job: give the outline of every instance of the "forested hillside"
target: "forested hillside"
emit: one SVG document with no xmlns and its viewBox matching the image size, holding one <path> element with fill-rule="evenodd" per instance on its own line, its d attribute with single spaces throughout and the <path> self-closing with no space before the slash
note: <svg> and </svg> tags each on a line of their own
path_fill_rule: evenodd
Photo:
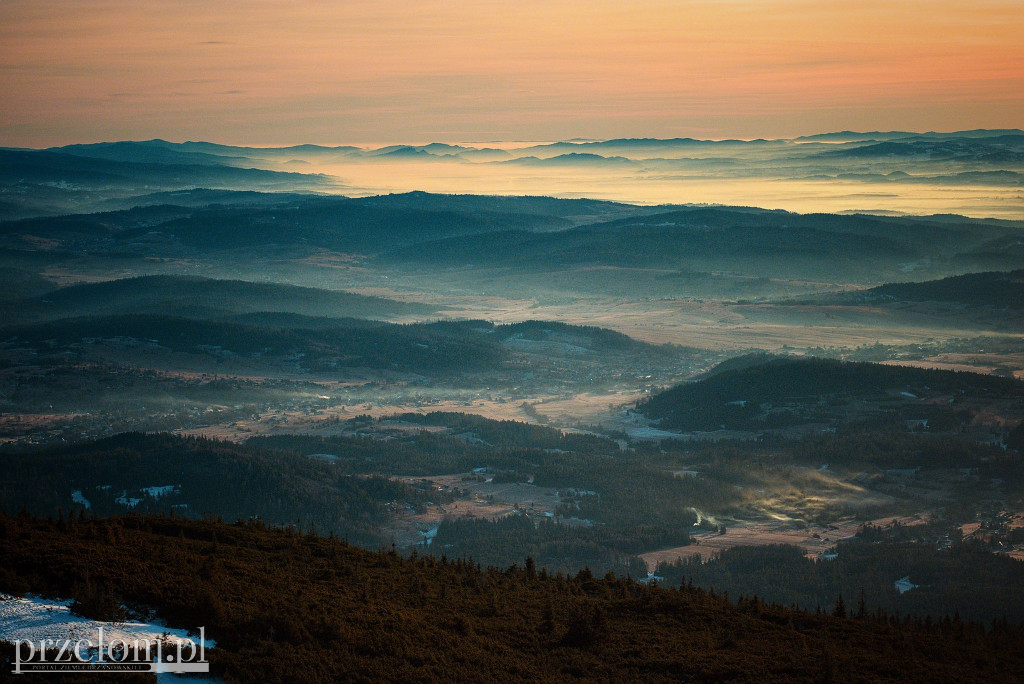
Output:
<svg viewBox="0 0 1024 684">
<path fill-rule="evenodd" d="M 732 359 L 721 369 L 714 369 L 697 381 L 679 385 L 654 395 L 639 404 L 638 410 L 663 426 L 682 430 L 757 429 L 817 421 L 827 423 L 853 416 L 854 402 L 871 402 L 874 407 L 888 408 L 897 413 L 901 400 L 944 395 L 949 405 L 953 400 L 1024 397 L 1024 383 L 1014 379 L 972 373 L 858 362 L 843 362 L 825 359 L 782 357 L 774 358 L 756 355 L 746 363 Z M 941 413 L 941 407 L 931 406 L 928 412 Z"/>
<path fill-rule="evenodd" d="M 1024 671 L 1022 632 L 1006 624 L 989 630 L 959 621 L 932 625 L 876 614 L 846 618 L 788 610 L 749 596 L 735 603 L 715 593 L 694 589 L 661 589 L 610 576 L 598 579 L 585 569 L 569 578 L 538 572 L 530 559 L 513 568 L 483 570 L 465 561 L 359 550 L 334 539 L 266 528 L 260 523 L 235 524 L 150 517 L 47 521 L 0 516 L 0 588 L 77 597 L 106 594 L 133 606 L 151 606 L 173 626 L 202 627 L 218 646 L 207 651 L 212 670 L 229 682 L 276 682 L 350 680 L 519 680 L 772 681 L 818 682 L 854 678 L 861 681 L 1012 682 Z"/>
</svg>

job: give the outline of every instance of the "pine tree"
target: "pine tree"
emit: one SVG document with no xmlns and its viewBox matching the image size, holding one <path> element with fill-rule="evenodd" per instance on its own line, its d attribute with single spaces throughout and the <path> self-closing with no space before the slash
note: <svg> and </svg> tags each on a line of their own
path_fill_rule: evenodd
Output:
<svg viewBox="0 0 1024 684">
<path fill-rule="evenodd" d="M 842 595 L 840 594 L 837 599 L 832 614 L 835 617 L 843 618 L 847 617 L 847 613 L 844 601 Z"/>
</svg>

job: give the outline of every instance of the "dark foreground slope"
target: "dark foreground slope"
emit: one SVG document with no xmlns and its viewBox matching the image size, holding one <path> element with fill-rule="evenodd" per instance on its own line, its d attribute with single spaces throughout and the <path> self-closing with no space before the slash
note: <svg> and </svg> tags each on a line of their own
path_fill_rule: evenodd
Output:
<svg viewBox="0 0 1024 684">
<path fill-rule="evenodd" d="M 130 604 L 154 606 L 172 624 L 205 628 L 218 646 L 207 652 L 214 670 L 227 681 L 547 681 L 571 679 L 670 681 L 979 681 L 1017 681 L 1024 668 L 1021 633 L 1007 626 L 987 633 L 961 622 L 932 626 L 873 617 L 845 618 L 791 611 L 748 599 L 737 605 L 702 591 L 651 588 L 611 577 L 596 580 L 585 571 L 568 580 L 535 573 L 532 568 L 482 571 L 468 563 L 359 550 L 340 541 L 259 526 L 149 517 L 49 522 L 0 516 L 0 589 L 78 595 L 116 592 Z"/>
</svg>

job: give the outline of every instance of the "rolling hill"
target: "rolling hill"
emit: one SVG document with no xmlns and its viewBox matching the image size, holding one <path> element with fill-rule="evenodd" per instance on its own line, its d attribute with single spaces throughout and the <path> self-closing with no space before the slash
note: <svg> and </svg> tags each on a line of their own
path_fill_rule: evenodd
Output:
<svg viewBox="0 0 1024 684">
<path fill-rule="evenodd" d="M 310 317 L 341 318 L 384 318 L 408 315 L 429 315 L 439 311 L 436 307 L 338 291 L 279 284 L 166 275 L 162 276 L 146 276 L 70 286 L 52 291 L 43 296 L 12 302 L 7 310 L 10 321 L 18 320 L 22 322 L 89 316 L 125 314 L 173 315 L 195 318 L 218 318 L 256 313 L 287 313 Z"/>
<path fill-rule="evenodd" d="M 368 368 L 409 372 L 435 377 L 464 372 L 495 370 L 506 359 L 507 351 L 500 344 L 481 335 L 451 333 L 423 325 L 408 326 L 341 319 L 334 327 L 315 329 L 283 329 L 212 320 L 182 318 L 170 315 L 131 314 L 60 319 L 52 322 L 5 327 L 2 332 L 7 346 L 25 346 L 42 350 L 79 350 L 92 344 L 122 341 L 130 346 L 147 345 L 167 351 L 220 357 L 243 356 L 262 363 L 289 361 L 308 371 L 331 372 L 346 368 Z"/>
<path fill-rule="evenodd" d="M 1024 308 L 1024 269 L 1007 272 L 988 272 L 967 274 L 926 282 L 891 283 L 876 287 L 859 294 L 857 298 L 866 301 L 921 302 L 939 302 L 960 304 L 970 306 L 987 306 L 1016 309 Z"/>
<path fill-rule="evenodd" d="M 879 315 L 908 316 L 912 315 L 929 316 L 939 324 L 956 325 L 979 324 L 994 330 L 1015 330 L 1019 328 L 1021 314 L 1024 310 L 1024 270 L 1009 271 L 988 271 L 951 276 L 941 279 L 917 282 L 892 282 L 866 289 L 819 295 L 804 298 L 776 300 L 766 307 L 778 307 L 781 312 L 787 307 L 866 307 Z"/>
<path fill-rule="evenodd" d="M 739 272 L 748 275 L 832 280 L 837 277 L 877 281 L 881 277 L 898 275 L 908 263 L 931 264 L 925 268 L 943 270 L 962 254 L 997 239 L 1008 239 L 1017 227 L 993 222 L 936 218 L 892 218 L 856 215 L 797 214 L 751 208 L 683 208 L 641 217 L 625 218 L 547 234 L 516 230 L 449 238 L 388 251 L 380 258 L 387 263 L 462 265 L 471 264 L 518 268 L 566 268 L 581 265 Z"/>
<path fill-rule="evenodd" d="M 730 361 L 724 368 L 714 369 L 699 380 L 669 388 L 638 404 L 638 411 L 655 420 L 663 427 L 684 430 L 715 430 L 720 428 L 759 429 L 811 422 L 834 423 L 837 416 L 853 417 L 847 405 L 853 401 L 895 405 L 904 400 L 930 396 L 951 396 L 962 402 L 965 398 L 980 398 L 984 400 L 1024 398 L 1024 383 L 1012 379 L 981 374 L 868 363 L 757 355 L 746 361 Z"/>
<path fill-rule="evenodd" d="M 422 209 L 417 198 L 371 198 L 356 200 L 343 197 L 283 195 L 271 204 L 266 196 L 248 194 L 241 197 L 210 197 L 213 203 L 197 208 L 191 195 L 175 207 L 175 197 L 165 195 L 157 198 L 170 203 L 105 213 L 26 219 L 0 223 L 0 235 L 17 240 L 20 246 L 30 239 L 40 237 L 58 242 L 65 250 L 99 252 L 120 251 L 150 255 L 179 254 L 184 250 L 220 250 L 270 246 L 332 249 L 343 252 L 375 253 L 430 240 L 504 230 L 551 230 L 568 228 L 573 224 L 557 212 L 553 202 L 534 200 L 501 202 L 483 198 L 441 200 L 425 196 Z M 568 202 L 561 211 L 572 217 L 577 211 L 602 211 L 597 204 Z M 542 213 L 530 213 L 529 208 L 543 205 Z M 494 210 L 484 209 L 485 204 L 495 206 Z"/>
</svg>

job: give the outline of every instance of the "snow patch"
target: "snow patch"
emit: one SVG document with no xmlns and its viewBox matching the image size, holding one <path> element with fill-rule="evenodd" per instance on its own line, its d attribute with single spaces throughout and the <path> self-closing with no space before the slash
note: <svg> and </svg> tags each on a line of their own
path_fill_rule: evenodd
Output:
<svg viewBox="0 0 1024 684">
<path fill-rule="evenodd" d="M 95 639 L 99 628 L 103 626 L 104 642 L 116 639 L 130 641 L 137 639 L 162 639 L 174 645 L 186 639 L 196 642 L 187 630 L 170 628 L 159 621 L 145 622 L 130 621 L 120 622 L 103 622 L 75 615 L 70 612 L 71 599 L 49 599 L 30 594 L 21 598 L 0 593 L 0 640 L 11 642 L 18 640 L 36 642 L 46 639 L 60 640 L 69 639 Z M 215 640 L 205 638 L 205 648 L 214 648 Z"/>
<path fill-rule="evenodd" d="M 919 587 L 920 585 L 915 584 L 910 581 L 909 575 L 895 581 L 894 586 L 899 592 L 901 595 L 906 592 Z"/>
<path fill-rule="evenodd" d="M 438 532 L 439 526 L 435 526 L 425 531 L 421 532 L 423 539 L 423 543 L 428 546 L 432 543 Z"/>
<path fill-rule="evenodd" d="M 664 582 L 664 577 L 656 575 L 654 572 L 649 571 L 646 578 L 641 578 L 637 580 L 638 583 L 645 584 L 656 584 Z"/>
<path fill-rule="evenodd" d="M 323 453 L 313 453 L 311 454 L 307 454 L 307 458 L 329 461 L 335 461 L 339 460 L 339 456 L 331 454 Z"/>
<path fill-rule="evenodd" d="M 178 485 L 167 485 L 165 486 L 157 486 L 140 488 L 140 491 L 147 493 L 150 497 L 157 498 L 176 492 L 178 489 Z"/>
</svg>

